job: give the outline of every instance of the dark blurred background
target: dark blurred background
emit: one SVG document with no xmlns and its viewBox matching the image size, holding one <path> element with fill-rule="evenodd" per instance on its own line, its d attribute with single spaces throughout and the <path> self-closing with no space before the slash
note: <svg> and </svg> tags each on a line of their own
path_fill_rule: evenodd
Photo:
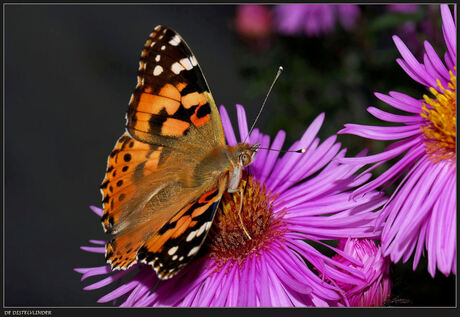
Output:
<svg viewBox="0 0 460 317">
<path fill-rule="evenodd" d="M 364 109 L 372 104 L 386 109 L 373 95 L 374 91 L 386 93 L 392 89 L 419 98 L 427 91 L 408 77 L 395 61 L 399 55 L 391 39 L 397 33 L 420 60 L 425 38 L 440 52 L 444 53 L 439 7 L 435 5 L 406 6 L 405 10 L 385 5 L 360 5 L 327 26 L 316 25 L 298 32 L 280 31 L 272 6 L 250 7 L 227 5 L 5 5 L 4 9 L 5 25 L 5 224 L 5 281 L 5 306 L 97 306 L 96 302 L 107 290 L 83 291 L 79 276 L 72 268 L 103 265 L 103 257 L 78 250 L 90 239 L 105 239 L 98 217 L 87 206 L 100 204 L 99 186 L 104 175 L 106 159 L 118 137 L 123 133 L 124 117 L 128 101 L 135 84 L 141 48 L 155 25 L 164 24 L 177 30 L 191 47 L 200 63 L 218 105 L 224 104 L 234 119 L 236 103 L 243 104 L 252 123 L 278 67 L 282 65 L 285 70 L 275 87 L 257 127 L 273 137 L 279 128 L 288 131 L 286 145 L 299 138 L 312 120 L 321 112 L 326 112 L 326 119 L 319 136 L 326 137 L 338 131 L 346 123 L 376 124 Z M 445 277 L 438 272 L 434 279 L 428 274 L 424 260 L 414 273 L 410 263 L 393 265 L 393 305 L 438 306 L 454 306 L 455 292 L 455 276 Z M 351 155 L 368 146 L 372 152 L 383 150 L 382 142 L 368 142 L 356 137 L 340 136 L 339 140 L 348 148 Z"/>
</svg>

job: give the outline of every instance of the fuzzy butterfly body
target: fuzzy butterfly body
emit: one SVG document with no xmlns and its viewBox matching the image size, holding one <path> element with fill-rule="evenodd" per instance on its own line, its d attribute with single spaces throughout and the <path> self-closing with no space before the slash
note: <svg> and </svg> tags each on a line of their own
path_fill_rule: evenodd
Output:
<svg viewBox="0 0 460 317">
<path fill-rule="evenodd" d="M 183 39 L 169 27 L 157 26 L 145 44 L 141 54 L 136 88 L 129 102 L 129 108 L 126 118 L 126 132 L 120 137 L 108 158 L 106 174 L 101 187 L 104 213 L 101 220 L 104 230 L 115 237 L 106 245 L 106 260 L 113 269 L 126 269 L 138 262 L 151 264 L 160 279 L 168 279 L 176 274 L 189 262 L 201 247 L 212 224 L 220 199 L 225 191 L 235 192 L 239 184 L 243 167 L 251 164 L 258 147 L 242 143 L 235 146 L 226 145 L 220 116 L 205 79 L 195 57 Z"/>
</svg>

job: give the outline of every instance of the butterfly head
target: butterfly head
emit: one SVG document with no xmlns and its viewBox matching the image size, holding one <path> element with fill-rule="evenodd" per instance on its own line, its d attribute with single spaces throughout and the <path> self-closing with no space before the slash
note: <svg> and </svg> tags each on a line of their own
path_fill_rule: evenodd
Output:
<svg viewBox="0 0 460 317">
<path fill-rule="evenodd" d="M 230 169 L 230 176 L 227 191 L 231 193 L 237 192 L 240 182 L 242 174 L 243 168 L 249 165 L 253 162 L 256 153 L 259 147 L 259 144 L 250 145 L 246 143 L 242 143 L 235 145 L 228 148 L 228 152 L 232 167 Z"/>
<path fill-rule="evenodd" d="M 237 161 L 239 166 L 244 167 L 250 165 L 253 161 L 260 145 L 257 143 L 253 145 L 245 144 L 247 143 L 243 143 L 238 145 L 234 153 L 234 157 L 235 161 Z"/>
</svg>

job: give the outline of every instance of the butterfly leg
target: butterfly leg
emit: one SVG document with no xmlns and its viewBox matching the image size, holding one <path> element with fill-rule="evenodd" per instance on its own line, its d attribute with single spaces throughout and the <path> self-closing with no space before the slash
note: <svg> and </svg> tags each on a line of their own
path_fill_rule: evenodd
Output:
<svg viewBox="0 0 460 317">
<path fill-rule="evenodd" d="M 238 216 L 240 220 L 242 228 L 244 232 L 251 241 L 252 239 L 250 235 L 243 222 L 243 220 L 241 214 L 242 209 L 243 205 L 243 190 L 241 187 L 239 191 L 240 195 L 240 204 L 239 209 Z"/>
</svg>

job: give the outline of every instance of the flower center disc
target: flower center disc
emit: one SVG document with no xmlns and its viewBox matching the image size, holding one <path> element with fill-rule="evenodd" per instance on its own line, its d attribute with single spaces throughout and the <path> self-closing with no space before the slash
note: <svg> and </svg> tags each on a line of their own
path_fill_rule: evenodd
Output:
<svg viewBox="0 0 460 317">
<path fill-rule="evenodd" d="M 283 226 L 281 220 L 272 213 L 273 207 L 273 195 L 262 185 L 251 176 L 244 175 L 239 187 L 243 189 L 243 204 L 241 212 L 241 220 L 238 214 L 240 210 L 240 196 L 239 192 L 231 194 L 226 192 L 223 196 L 220 206 L 207 240 L 207 246 L 210 251 L 210 257 L 214 258 L 221 261 L 236 260 L 241 264 L 250 254 L 268 246 L 269 242 L 281 235 L 283 231 Z M 251 240 L 243 229 L 243 224 L 251 238 Z"/>
<path fill-rule="evenodd" d="M 443 87 L 439 80 L 437 80 L 438 86 L 442 89 L 442 94 L 433 88 L 430 88 L 430 92 L 434 95 L 436 100 L 424 95 L 425 103 L 423 104 L 421 116 L 427 119 L 426 124 L 420 128 L 425 136 L 425 143 L 427 152 L 432 160 L 436 162 L 448 159 L 455 161 L 456 155 L 456 77 L 450 71 L 451 79 L 447 89 Z"/>
</svg>

